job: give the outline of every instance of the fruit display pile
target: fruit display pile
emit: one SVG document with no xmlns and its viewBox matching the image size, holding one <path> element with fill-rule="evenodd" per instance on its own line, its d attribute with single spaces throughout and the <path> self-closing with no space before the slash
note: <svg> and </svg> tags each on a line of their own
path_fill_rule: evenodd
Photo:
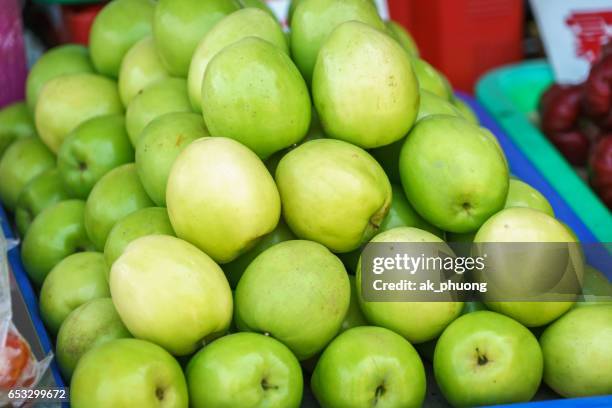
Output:
<svg viewBox="0 0 612 408">
<path fill-rule="evenodd" d="M 612 44 L 605 46 L 601 57 L 591 68 L 588 78 L 583 83 L 574 85 L 562 85 L 554 83 L 541 95 L 539 106 L 542 132 L 573 166 L 588 167 L 588 178 L 591 186 L 608 208 L 612 209 Z"/>
<path fill-rule="evenodd" d="M 301 407 L 309 388 L 322 408 L 427 407 L 427 389 L 434 383 L 450 406 L 463 407 L 530 401 L 544 383 L 561 397 L 612 394 L 612 303 L 592 300 L 612 295 L 612 287 L 604 274 L 580 263 L 575 264 L 588 302 L 374 302 L 363 299 L 360 254 L 367 243 L 522 242 L 577 242 L 571 229 L 558 220 L 543 194 L 510 175 L 507 160 L 494 135 L 479 125 L 473 111 L 454 96 L 446 78 L 421 58 L 409 34 L 394 22 L 383 22 L 371 0 L 293 0 L 288 34 L 260 0 L 113 0 L 99 13 L 92 27 L 89 48 L 68 44 L 50 50 L 34 64 L 27 80 L 27 100 L 0 111 L 0 200 L 11 214 L 21 237 L 21 255 L 25 270 L 39 294 L 40 314 L 56 345 L 54 352 L 75 408 L 118 407 Z M 544 265 L 525 263 L 532 276 L 547 274 Z"/>
</svg>

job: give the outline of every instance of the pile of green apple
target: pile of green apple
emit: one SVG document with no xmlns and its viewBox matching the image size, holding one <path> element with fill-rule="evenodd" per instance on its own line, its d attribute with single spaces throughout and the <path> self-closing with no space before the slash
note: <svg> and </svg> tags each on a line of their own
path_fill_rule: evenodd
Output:
<svg viewBox="0 0 612 408">
<path fill-rule="evenodd" d="M 50 50 L 33 66 L 27 81 L 27 100 L 0 111 L 0 200 L 12 214 L 22 240 L 22 261 L 31 280 L 40 291 L 40 314 L 56 342 L 55 356 L 70 388 L 73 407 L 299 407 L 307 384 L 322 407 L 420 407 L 426 402 L 425 364 L 432 364 L 436 383 L 449 404 L 461 407 L 530 401 L 543 382 L 563 397 L 612 394 L 612 303 L 596 301 L 612 292 L 606 276 L 588 267 L 578 269 L 590 302 L 488 302 L 482 305 L 457 302 L 365 302 L 361 292 L 360 250 L 369 242 L 576 242 L 575 235 L 558 219 L 543 194 L 509 174 L 508 163 L 496 139 L 453 94 L 444 76 L 422 59 L 408 33 L 393 22 L 383 22 L 371 0 L 293 0 L 288 34 L 260 0 L 111 0 L 93 23 L 89 48 L 69 44 Z"/>
</svg>

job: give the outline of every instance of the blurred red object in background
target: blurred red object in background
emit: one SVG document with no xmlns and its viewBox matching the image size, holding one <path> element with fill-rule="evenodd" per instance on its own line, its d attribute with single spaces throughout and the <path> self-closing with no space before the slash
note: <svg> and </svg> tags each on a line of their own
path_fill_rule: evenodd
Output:
<svg viewBox="0 0 612 408">
<path fill-rule="evenodd" d="M 447 75 L 454 87 L 471 93 L 478 77 L 492 68 L 521 60 L 523 55 L 522 49 L 524 8 L 523 0 L 388 0 L 391 18 L 405 26 L 415 38 L 423 58 Z"/>
<path fill-rule="evenodd" d="M 24 98 L 25 83 L 27 72 L 21 15 L 21 11 L 18 0 L 0 0 L 0 104 L 0 108 L 6 105 Z"/>
<path fill-rule="evenodd" d="M 62 15 L 69 33 L 71 43 L 78 43 L 84 45 L 88 45 L 89 37 L 89 33 L 94 20 L 97 15 L 104 6 L 104 2 L 99 4 L 77 5 L 68 5 L 62 6 Z"/>
</svg>

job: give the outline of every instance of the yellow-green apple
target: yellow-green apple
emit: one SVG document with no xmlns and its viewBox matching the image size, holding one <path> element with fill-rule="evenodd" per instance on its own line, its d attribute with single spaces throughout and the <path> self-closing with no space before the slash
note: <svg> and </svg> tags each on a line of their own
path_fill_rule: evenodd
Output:
<svg viewBox="0 0 612 408">
<path fill-rule="evenodd" d="M 281 242 L 295 239 L 294 235 L 284 221 L 281 219 L 275 229 L 270 233 L 262 237 L 256 245 L 233 261 L 223 265 L 222 267 L 232 288 L 236 287 L 245 270 L 257 256 L 267 249 Z"/>
<path fill-rule="evenodd" d="M 36 136 L 15 141 L 6 151 L 0 160 L 0 198 L 4 206 L 11 210 L 15 210 L 19 196 L 27 184 L 37 176 L 50 169 L 55 166 L 55 157 L 43 143 Z"/>
<path fill-rule="evenodd" d="M 511 318 L 489 311 L 476 311 L 462 316 L 449 325 L 438 339 L 434 354 L 434 371 L 436 380 L 445 398 L 455 407 L 466 407 L 517 403 L 530 401 L 538 389 L 542 378 L 543 362 L 542 354 L 537 340 L 529 330 Z"/>
<path fill-rule="evenodd" d="M 301 406 L 303 385 L 301 368 L 296 358 L 286 346 L 270 337 L 255 333 L 236 333 L 222 338 L 206 346 L 195 355 L 188 364 L 186 374 L 190 398 L 190 406 L 197 408 L 226 406 L 236 408 L 260 406 L 284 408 L 297 408 Z"/>
<path fill-rule="evenodd" d="M 419 52 L 418 47 L 414 40 L 408 31 L 398 23 L 394 21 L 390 20 L 385 23 L 386 24 L 387 32 L 407 51 L 410 56 L 419 58 Z"/>
<path fill-rule="evenodd" d="M 211 135 L 232 138 L 247 146 L 263 159 L 300 141 L 308 132 L 311 116 L 311 102 L 306 84 L 286 52 L 265 40 L 257 37 L 247 37 L 223 49 L 209 62 L 202 84 L 202 110 L 204 119 Z"/>
<path fill-rule="evenodd" d="M 23 189 L 18 198 L 14 214 L 16 223 L 20 236 L 24 236 L 31 223 L 37 215 L 45 209 L 60 201 L 70 199 L 70 195 L 66 190 L 57 169 L 50 169 L 40 174 L 30 181 Z"/>
<path fill-rule="evenodd" d="M 582 298 L 576 302 L 575 307 L 599 305 L 612 305 L 612 283 L 609 278 L 600 271 L 589 265 L 585 265 L 582 287 Z"/>
<path fill-rule="evenodd" d="M 137 141 L 143 129 L 153 120 L 167 113 L 176 112 L 191 112 L 191 106 L 187 94 L 186 80 L 179 78 L 163 78 L 150 85 L 132 99 L 127 107 L 126 114 L 126 127 L 128 134 L 133 146 L 137 146 Z"/>
<path fill-rule="evenodd" d="M 129 163 L 118 167 L 105 174 L 95 185 L 87 199 L 84 216 L 84 224 L 88 235 L 95 246 L 99 251 L 103 250 L 109 233 L 117 221 L 139 209 L 153 206 L 153 202 L 149 198 L 142 186 L 133 163 Z"/>
<path fill-rule="evenodd" d="M 199 138 L 209 136 L 201 115 L 193 113 L 177 112 L 163 115 L 154 120 L 144 128 L 139 137 L 136 147 L 136 168 L 140 179 L 145 190 L 153 202 L 160 206 L 166 206 L 166 190 L 168 178 L 172 165 L 179 154 L 188 144 Z"/>
<path fill-rule="evenodd" d="M 58 364 L 63 375 L 66 380 L 70 379 L 81 357 L 88 351 L 95 347 L 112 340 L 122 338 L 130 338 L 131 335 L 120 319 L 109 296 L 90 300 L 74 309 L 65 319 L 58 332 L 55 352 Z"/>
<path fill-rule="evenodd" d="M 522 181 L 514 178 L 510 178 L 509 183 L 509 187 L 505 205 L 504 208 L 519 207 L 523 207 L 530 208 L 542 211 L 547 214 L 554 217 L 554 212 L 550 204 L 544 196 L 539 191 Z"/>
<path fill-rule="evenodd" d="M 177 236 L 195 245 L 219 263 L 228 263 L 257 244 L 259 239 L 274 230 L 280 218 L 280 201 L 279 194 L 273 179 L 262 162 L 255 153 L 233 139 L 217 137 L 199 139 L 191 143 L 180 153 L 172 167 L 168 180 L 166 199 L 169 216 Z"/>
<path fill-rule="evenodd" d="M 159 55 L 166 69 L 174 76 L 187 77 L 190 61 L 198 43 L 213 26 L 225 16 L 237 10 L 242 6 L 235 0 L 209 0 L 205 1 L 195 0 L 159 0 L 155 9 L 153 28 L 154 38 Z"/>
<path fill-rule="evenodd" d="M 478 125 L 480 123 L 477 115 L 468 104 L 461 99 L 457 98 L 453 98 L 453 104 L 461 113 L 463 117 L 471 123 Z"/>
<path fill-rule="evenodd" d="M 40 92 L 35 112 L 35 122 L 38 133 L 43 141 L 53 152 L 57 152 L 65 137 L 80 124 L 91 118 L 107 114 L 123 113 L 123 107 L 118 95 L 116 82 L 108 78 L 99 75 L 88 73 L 82 73 L 60 76 L 49 80 Z"/>
<path fill-rule="evenodd" d="M 135 43 L 127 52 L 123 58 L 118 76 L 118 84 L 119 92 L 122 102 L 127 107 L 129 103 L 134 97 L 148 86 L 156 82 L 169 76 L 162 64 L 156 51 L 154 42 L 152 36 L 147 36 Z"/>
<path fill-rule="evenodd" d="M 93 64 L 98 72 L 109 77 L 117 78 L 122 60 L 132 45 L 144 37 L 150 35 L 155 2 L 150 0 L 114 0 L 107 4 L 96 17 L 91 27 L 89 39 L 89 47 Z"/>
<path fill-rule="evenodd" d="M 44 280 L 40 293 L 40 308 L 41 316 L 46 326 L 52 334 L 56 334 L 65 318 L 77 307 L 93 299 L 111 296 L 106 277 L 108 269 L 103 254 L 96 252 L 79 252 L 66 257 L 53 268 Z"/>
<path fill-rule="evenodd" d="M 406 338 L 413 344 L 421 343 L 437 338 L 449 324 L 460 315 L 463 306 L 463 302 L 393 302 L 367 301 L 361 289 L 364 278 L 360 259 L 356 273 L 356 287 L 361 308 L 367 320 L 372 324 L 390 329 Z M 429 232 L 411 227 L 399 227 L 380 233 L 369 242 L 374 243 L 420 243 L 427 242 L 440 244 L 445 248 L 445 252 L 452 254 L 452 250 L 445 245 L 443 240 Z M 424 268 L 419 268 L 415 273 L 423 275 Z"/>
<path fill-rule="evenodd" d="M 95 117 L 82 123 L 68 135 L 60 147 L 58 154 L 58 168 L 64 184 L 69 193 L 77 198 L 86 199 L 94 186 L 100 178 L 114 168 L 134 161 L 134 151 L 125 129 L 125 121 L 123 115 L 115 114 Z"/>
<path fill-rule="evenodd" d="M 238 283 L 235 294 L 235 321 L 239 330 L 257 332 L 269 335 L 285 344 L 301 360 L 308 359 L 321 351 L 340 329 L 350 303 L 350 283 L 342 262 L 325 247 L 314 242 L 299 240 L 292 240 L 279 243 L 263 252 L 251 263 Z"/>
<path fill-rule="evenodd" d="M 351 21 L 341 25 L 333 31 L 319 51 L 313 74 L 312 88 L 313 100 L 326 134 L 330 137 L 343 140 L 365 148 L 373 148 L 388 145 L 403 138 L 415 122 L 419 108 L 419 87 L 409 57 L 397 42 L 382 32 L 361 22 Z M 307 6 L 309 1 L 320 0 L 308 0 L 297 9 Z M 345 2 L 324 2 L 328 4 L 344 4 Z M 367 6 L 367 1 L 355 0 Z M 352 67 L 349 71 L 344 67 Z"/>
<path fill-rule="evenodd" d="M 368 0 L 348 0 L 331 2 L 326 0 L 304 0 L 299 3 L 295 9 L 291 18 L 291 32 L 290 37 L 292 57 L 307 82 L 311 82 L 316 61 L 320 50 L 335 29 L 342 24 L 349 21 L 358 21 L 371 26 L 381 31 L 385 29 L 384 23 L 379 16 L 375 6 Z M 347 82 L 353 81 L 356 77 L 345 77 Z M 381 44 L 372 44 L 373 48 Z M 381 71 L 373 71 L 369 74 L 377 73 Z M 360 63 L 355 67 L 362 68 Z M 382 64 L 378 67 L 383 69 Z M 372 84 L 373 88 L 377 86 Z"/>
<path fill-rule="evenodd" d="M 560 395 L 569 398 L 612 394 L 612 377 L 609 372 L 612 365 L 612 304 L 591 307 L 579 308 L 572 310 L 546 328 L 539 339 L 544 358 L 544 382 Z"/>
<path fill-rule="evenodd" d="M 364 315 L 360 308 L 357 291 L 358 289 L 355 282 L 355 277 L 352 275 L 348 275 L 349 278 L 351 290 L 349 307 L 342 323 L 340 330 L 340 332 L 343 332 L 354 327 L 363 326 L 368 325 Z"/>
<path fill-rule="evenodd" d="M 249 7 L 232 13 L 225 17 L 219 22 L 202 38 L 194 52 L 189 69 L 188 84 L 189 98 L 194 109 L 199 113 L 202 109 L 202 82 L 208 65 L 215 55 L 228 46 L 247 37 L 257 37 L 269 42 L 285 53 L 289 53 L 288 46 L 283 32 L 277 20 L 268 13 L 257 8 Z"/>
<path fill-rule="evenodd" d="M 132 407 L 145 407 L 162 406 L 166 408 L 188 408 L 188 395 L 186 382 L 180 366 L 174 358 L 159 346 L 143 340 L 125 338 L 112 340 L 93 348 L 83 355 L 75 369 L 70 385 L 71 406 L 75 408 Z"/>
<path fill-rule="evenodd" d="M 445 115 L 433 115 L 419 121 L 409 134 L 400 153 L 399 167 L 402 185 L 408 199 L 418 213 L 426 220 L 443 230 L 459 233 L 475 231 L 491 216 L 503 208 L 508 191 L 509 171 L 505 157 L 494 136 L 487 130 L 471 124 L 462 118 Z"/>
<path fill-rule="evenodd" d="M 94 73 L 95 71 L 89 56 L 89 51 L 85 46 L 74 44 L 68 44 L 55 47 L 44 53 L 35 63 L 32 67 L 28 75 L 26 83 L 26 99 L 28 107 L 33 114 L 35 109 L 39 95 L 44 85 L 50 80 L 56 77 L 69 74 L 86 73 Z"/>
<path fill-rule="evenodd" d="M 502 293 L 516 293 L 519 298 L 531 299 L 533 293 L 533 301 L 496 301 L 489 297 L 485 303 L 489 309 L 508 315 L 528 327 L 536 327 L 545 325 L 560 317 L 574 305 L 572 293 L 567 294 L 573 301 L 546 301 L 547 292 L 543 294 L 540 288 L 551 288 L 549 293 L 555 293 L 555 287 L 566 287 L 576 281 L 576 294 L 583 275 L 583 259 L 576 245 L 576 240 L 563 224 L 544 212 L 528 208 L 516 207 L 506 209 L 496 214 L 486 221 L 478 231 L 474 239 L 474 243 L 486 243 L 482 250 L 499 248 L 497 257 L 487 259 L 487 265 L 495 268 L 497 272 L 491 278 L 497 282 Z M 516 262 L 520 262 L 519 271 L 511 265 L 519 265 L 510 259 L 516 257 L 516 243 L 534 243 L 532 251 L 526 252 L 525 246 L 520 247 L 523 253 Z M 560 247 L 550 243 L 570 243 L 563 252 L 559 251 Z M 503 251 L 503 243 L 507 243 L 507 251 Z M 495 295 L 490 289 L 486 297 Z M 518 292 L 512 289 L 516 286 L 520 288 Z M 532 293 L 531 287 L 539 289 Z"/>
<path fill-rule="evenodd" d="M 393 143 L 371 150 L 371 153 L 381 165 L 387 174 L 392 183 L 400 184 L 401 180 L 399 168 L 399 161 L 401 149 L 405 141 L 405 137 Z M 420 96 L 419 109 L 416 120 L 417 121 L 429 116 L 434 115 L 441 114 L 461 117 L 460 112 L 449 102 L 432 93 L 425 90 L 420 90 Z"/>
<path fill-rule="evenodd" d="M 232 317 L 232 294 L 228 283 L 220 267 L 207 255 L 194 246 L 180 239 L 165 235 L 149 235 L 134 240 L 126 248 L 121 256 L 113 263 L 110 274 L 110 285 L 113 302 L 122 320 L 130 332 L 136 337 L 156 343 L 175 355 L 183 356 L 194 352 L 205 342 L 226 332 Z"/>
<path fill-rule="evenodd" d="M 323 244 L 336 253 L 349 252 L 358 248 L 375 234 L 388 212 L 392 196 L 391 186 L 382 168 L 365 150 L 343 141 L 331 139 L 319 139 L 304 143 L 291 151 L 282 158 L 276 170 L 276 180 L 280 192 L 284 217 L 292 231 L 300 238 L 312 240 Z"/>
<path fill-rule="evenodd" d="M 6 150 L 14 141 L 22 138 L 36 136 L 36 131 L 32 115 L 28 108 L 24 102 L 17 102 L 0 109 L 0 159 Z"/>
<path fill-rule="evenodd" d="M 399 335 L 385 328 L 369 326 L 352 328 L 341 334 L 325 349 L 316 366 L 311 381 L 311 387 L 321 406 L 328 408 L 353 407 L 394 407 L 417 408 L 423 406 L 426 390 L 426 380 L 424 366 L 413 346 Z"/>
<path fill-rule="evenodd" d="M 121 219 L 114 225 L 109 234 L 104 249 L 104 255 L 107 263 L 110 267 L 115 262 L 124 251 L 128 244 L 140 237 L 150 235 L 167 235 L 174 236 L 174 232 L 170 223 L 166 209 L 159 207 L 148 207 L 136 211 Z"/>
<path fill-rule="evenodd" d="M 413 58 L 413 68 L 420 88 L 428 91 L 446 100 L 450 101 L 452 98 L 452 90 L 447 80 L 442 73 L 438 71 L 432 66 L 424 60 L 419 58 Z"/>
<path fill-rule="evenodd" d="M 43 283 L 44 279 L 54 266 L 58 264 L 61 260 L 74 253 L 93 250 L 93 246 L 86 233 L 83 220 L 85 209 L 85 203 L 80 200 L 66 200 L 58 203 L 44 210 L 34 219 L 23 240 L 21 251 L 22 260 L 27 273 L 36 286 L 40 287 Z"/>
</svg>

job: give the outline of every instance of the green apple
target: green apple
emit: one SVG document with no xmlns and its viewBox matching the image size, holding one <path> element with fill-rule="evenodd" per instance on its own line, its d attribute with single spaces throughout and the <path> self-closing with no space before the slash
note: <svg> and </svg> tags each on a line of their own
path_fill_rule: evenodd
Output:
<svg viewBox="0 0 612 408">
<path fill-rule="evenodd" d="M 41 91 L 36 105 L 35 120 L 38 133 L 43 141 L 53 152 L 57 152 L 65 137 L 80 124 L 93 117 L 116 113 L 123 113 L 123 107 L 118 95 L 116 82 L 103 76 L 86 73 L 59 76 L 48 81 Z"/>
<path fill-rule="evenodd" d="M 254 333 L 237 333 L 222 338 L 205 347 L 194 356 L 189 363 L 186 374 L 190 397 L 190 406 L 195 408 L 214 407 L 230 407 L 235 408 L 259 406 L 263 407 L 296 408 L 301 406 L 303 384 L 301 368 L 296 358 L 286 346 L 270 337 Z"/>
<path fill-rule="evenodd" d="M 99 73 L 110 77 L 117 78 L 123 58 L 132 45 L 151 33 L 152 20 L 155 6 L 155 2 L 150 0 L 113 0 L 104 7 L 96 17 L 91 27 L 89 42 L 92 62 Z"/>
<path fill-rule="evenodd" d="M 509 187 L 504 208 L 523 207 L 539 210 L 549 215 L 554 217 L 554 212 L 550 204 L 544 196 L 537 190 L 524 182 L 514 178 L 510 178 L 509 183 Z"/>
<path fill-rule="evenodd" d="M 284 221 L 281 219 L 275 229 L 270 233 L 264 236 L 254 247 L 243 254 L 233 261 L 224 265 L 222 267 L 232 288 L 236 287 L 244 272 L 251 263 L 256 257 L 267 249 L 281 242 L 295 239 L 294 235 Z"/>
<path fill-rule="evenodd" d="M 434 371 L 436 380 L 444 396 L 451 405 L 458 407 L 506 404 L 530 401 L 539 387 L 542 378 L 543 362 L 542 354 L 536 338 L 529 330 L 511 318 L 489 311 L 477 311 L 465 315 L 454 321 L 439 338 L 434 352 Z"/>
<path fill-rule="evenodd" d="M 180 366 L 174 358 L 160 347 L 146 341 L 135 339 L 116 339 L 104 343 L 92 349 L 83 355 L 73 374 L 70 386 L 71 406 L 75 408 L 132 407 L 146 407 L 161 406 L 165 408 L 188 408 L 188 395 L 186 382 Z"/>
<path fill-rule="evenodd" d="M 105 297 L 90 300 L 74 309 L 65 319 L 58 332 L 55 352 L 58 364 L 63 375 L 66 380 L 70 379 L 81 357 L 88 351 L 102 344 L 115 339 L 132 337 L 121 321 L 110 298 Z"/>
<path fill-rule="evenodd" d="M 458 98 L 453 98 L 453 104 L 461 113 L 463 117 L 471 123 L 476 124 L 474 125 L 479 125 L 479 120 L 477 115 L 467 103 L 462 100 Z"/>
<path fill-rule="evenodd" d="M 102 254 L 97 252 L 79 252 L 66 257 L 53 268 L 44 280 L 40 293 L 40 310 L 43 321 L 52 334 L 56 334 L 65 318 L 76 308 L 90 300 L 110 296 L 110 291 L 106 278 L 108 267 Z"/>
<path fill-rule="evenodd" d="M 433 226 L 423 219 L 412 207 L 406 198 L 402 188 L 396 185 L 392 184 L 392 200 L 388 213 L 381 223 L 377 232 L 381 233 L 388 230 L 399 227 L 415 227 L 429 232 L 441 238 L 444 238 L 444 232 Z M 350 271 L 356 271 L 357 266 L 363 247 L 349 253 L 343 254 L 340 256 L 344 263 L 347 264 Z"/>
<path fill-rule="evenodd" d="M 308 83 L 312 80 L 317 56 L 330 35 L 338 26 L 349 21 L 359 21 L 381 31 L 385 29 L 384 23 L 379 16 L 376 8 L 370 1 L 362 0 L 329 1 L 325 0 L 303 0 L 297 5 L 291 18 L 291 33 L 290 38 L 292 55 L 297 66 Z M 378 73 L 386 70 L 384 65 L 378 65 L 379 70 L 372 70 L 371 74 Z M 365 74 L 359 74 L 351 78 L 344 77 L 348 83 Z M 355 67 L 361 68 L 361 62 L 355 61 Z M 372 43 L 371 47 L 381 46 L 381 43 Z M 397 77 L 398 87 L 402 80 Z M 371 84 L 372 88 L 379 86 L 375 83 Z M 363 47 L 363 44 L 354 46 L 354 48 Z M 344 71 L 345 75 L 350 72 Z M 372 55 L 375 59 L 378 56 Z"/>
<path fill-rule="evenodd" d="M 193 113 L 177 112 L 165 114 L 152 121 L 140 134 L 136 147 L 136 169 L 145 190 L 153 202 L 160 206 L 166 206 L 166 191 L 168 178 L 172 165 L 179 154 L 188 144 L 199 138 L 209 136 L 201 115 Z"/>
<path fill-rule="evenodd" d="M 130 101 L 126 111 L 126 127 L 128 134 L 133 146 L 137 146 L 137 141 L 143 129 L 151 122 L 155 119 L 167 113 L 176 112 L 191 112 L 191 106 L 187 94 L 186 80 L 179 78 L 163 78 L 147 87 Z"/>
<path fill-rule="evenodd" d="M 408 199 L 415 209 L 424 219 L 443 230 L 459 233 L 471 232 L 477 229 L 491 216 L 503 208 L 508 191 L 509 177 L 508 166 L 504 155 L 493 135 L 486 129 L 473 125 L 461 118 L 445 115 L 433 115 L 419 121 L 408 136 L 400 154 L 400 174 L 404 190 Z"/>
<path fill-rule="evenodd" d="M 612 365 L 612 305 L 601 306 L 574 309 L 550 325 L 539 338 L 544 358 L 544 382 L 560 395 L 569 398 L 612 394 L 612 377 L 609 372 Z"/>
<path fill-rule="evenodd" d="M 486 221 L 478 231 L 474 239 L 474 243 L 524 243 L 528 242 L 539 243 L 551 243 L 576 242 L 572 235 L 563 224 L 544 212 L 529 208 L 515 207 L 501 211 Z M 517 283 L 528 294 L 529 285 L 538 283 L 536 278 L 541 277 L 548 281 L 561 284 L 573 279 L 581 280 L 583 272 L 581 255 L 569 252 L 576 269 L 568 270 L 565 264 L 561 265 L 557 268 L 551 268 L 555 263 L 553 258 L 558 256 L 556 251 L 547 255 L 546 246 L 535 247 L 535 251 L 542 251 L 539 257 L 531 257 L 520 271 L 508 270 L 510 280 Z M 502 302 L 490 300 L 486 302 L 487 308 L 509 316 L 528 327 L 536 327 L 545 325 L 560 317 L 574 305 L 573 301 L 562 302 L 554 301 L 540 301 L 536 297 L 533 302 L 512 301 Z M 500 262 L 505 261 L 501 257 Z"/>
<path fill-rule="evenodd" d="M 83 221 L 83 217 L 85 209 L 85 203 L 80 200 L 66 200 L 58 203 L 44 210 L 34 219 L 23 240 L 21 250 L 22 260 L 27 273 L 36 286 L 40 287 L 48 273 L 62 260 L 73 253 L 91 250 L 93 247 L 86 233 Z"/>
<path fill-rule="evenodd" d="M 139 209 L 153 206 L 153 202 L 149 198 L 138 178 L 134 164 L 130 163 L 118 167 L 105 174 L 95 185 L 87 199 L 84 216 L 84 224 L 88 235 L 95 246 L 99 251 L 103 250 L 109 233 L 117 221 Z"/>
<path fill-rule="evenodd" d="M 405 141 L 405 137 L 393 143 L 371 150 L 371 153 L 381 165 L 392 182 L 400 184 L 401 180 L 399 168 L 399 161 L 401 149 Z M 420 96 L 419 109 L 416 120 L 417 121 L 429 116 L 441 114 L 461 117 L 460 113 L 452 104 L 436 95 L 424 90 L 420 90 Z"/>
<path fill-rule="evenodd" d="M 34 112 L 37 103 L 38 97 L 44 85 L 50 80 L 56 77 L 69 74 L 86 73 L 94 73 L 95 71 L 89 56 L 89 51 L 85 46 L 74 44 L 67 44 L 55 47 L 44 53 L 35 63 L 30 70 L 27 78 L 26 87 L 26 97 L 27 105 L 31 112 Z"/>
<path fill-rule="evenodd" d="M 31 223 L 37 215 L 45 209 L 60 201 L 70 199 L 70 195 L 66 190 L 57 169 L 50 169 L 40 174 L 30 181 L 23 189 L 18 198 L 15 210 L 15 220 L 20 236 L 24 236 Z"/>
<path fill-rule="evenodd" d="M 585 265 L 582 289 L 582 299 L 575 304 L 575 307 L 602 305 L 612 305 L 612 282 L 610 282 L 609 278 L 600 271 L 589 265 Z"/>
<path fill-rule="evenodd" d="M 372 324 L 390 329 L 406 338 L 413 344 L 421 343 L 437 338 L 449 324 L 460 315 L 463 306 L 463 302 L 378 302 L 366 301 L 363 296 L 363 291 L 357 290 L 358 296 L 361 309 L 368 321 Z M 443 243 L 443 240 L 429 232 L 411 227 L 398 227 L 381 233 L 375 236 L 370 242 L 389 243 L 403 243 L 420 242 Z M 356 287 L 361 289 L 363 277 L 360 259 L 356 274 Z M 453 253 L 449 247 L 446 253 Z"/>
<path fill-rule="evenodd" d="M 394 21 L 390 20 L 385 23 L 386 24 L 387 32 L 407 51 L 410 56 L 419 58 L 419 51 L 416 43 L 408 31 L 398 23 Z"/>
<path fill-rule="evenodd" d="M 114 114 L 95 117 L 82 123 L 69 134 L 62 144 L 58 152 L 58 168 L 63 182 L 70 194 L 78 198 L 86 199 L 98 180 L 115 167 L 134 161 L 134 151 L 125 129 L 125 121 L 123 115 Z"/>
<path fill-rule="evenodd" d="M 443 232 L 426 221 L 414 210 L 406 198 L 406 197 L 402 188 L 396 185 L 392 185 L 392 202 L 388 214 L 383 220 L 379 228 L 379 233 L 398 227 L 415 227 L 429 232 L 443 239 Z"/>
<path fill-rule="evenodd" d="M 108 236 L 104 249 L 104 254 L 107 264 L 110 266 L 117 260 L 124 251 L 128 244 L 138 238 L 149 235 L 167 235 L 174 236 L 174 232 L 170 223 L 166 209 L 158 207 L 148 207 L 136 211 L 119 220 L 113 227 Z"/>
<path fill-rule="evenodd" d="M 276 180 L 280 192 L 284 217 L 292 231 L 300 238 L 312 240 L 323 244 L 336 253 L 349 252 L 358 248 L 373 236 L 388 212 L 392 196 L 391 186 L 382 168 L 367 152 L 358 147 L 343 141 L 330 139 L 319 139 L 307 142 L 299 146 L 283 157 L 276 170 Z"/>
<path fill-rule="evenodd" d="M 202 82 L 208 65 L 215 55 L 228 46 L 248 37 L 257 37 L 269 42 L 285 53 L 289 52 L 287 43 L 283 32 L 276 19 L 258 8 L 246 8 L 235 12 L 225 17 L 212 28 L 200 41 L 192 57 L 188 75 L 188 85 L 189 97 L 194 110 L 200 112 L 202 108 Z"/>
<path fill-rule="evenodd" d="M 311 103 L 307 87 L 299 72 L 287 54 L 282 50 L 261 38 L 255 37 L 248 37 L 228 46 L 217 54 L 209 63 L 202 84 L 202 110 L 205 122 L 212 136 L 230 137 L 247 146 L 263 159 L 278 151 L 299 142 L 308 132 L 311 116 Z"/>
<path fill-rule="evenodd" d="M 380 407 L 395 407 L 416 408 L 421 407 L 424 402 L 426 391 L 426 380 L 424 367 L 414 347 L 399 335 L 384 328 L 367 326 L 353 328 L 341 334 L 326 348 L 316 366 L 311 381 L 312 390 L 321 406 L 328 408 L 350 407 L 355 408 Z"/>
<path fill-rule="evenodd" d="M 129 103 L 134 97 L 148 86 L 156 82 L 169 76 L 162 64 L 156 51 L 154 42 L 152 36 L 147 36 L 135 43 L 126 53 L 122 61 L 118 77 L 118 83 L 119 93 L 123 104 L 127 107 Z"/>
<path fill-rule="evenodd" d="M 55 158 L 49 150 L 38 138 L 31 137 L 15 141 L 6 151 L 0 160 L 0 197 L 2 204 L 10 210 L 15 210 L 19 196 L 27 184 L 37 176 L 50 169 L 55 166 Z"/>
<path fill-rule="evenodd" d="M 353 275 L 349 275 L 350 286 L 351 290 L 349 307 L 341 326 L 340 331 L 341 333 L 354 327 L 362 326 L 366 326 L 367 322 L 360 308 L 355 280 L 355 278 Z"/>
<path fill-rule="evenodd" d="M 121 256 L 113 263 L 110 275 L 110 286 L 113 301 L 122 320 L 128 329 L 135 337 L 144 339 L 160 345 L 173 354 L 183 356 L 195 352 L 204 340 L 224 334 L 230 325 L 233 304 L 231 290 L 221 268 L 207 255 L 192 245 L 180 239 L 165 235 L 149 235 L 134 240 L 126 248 Z"/>
<path fill-rule="evenodd" d="M 8 147 L 16 140 L 27 137 L 36 136 L 36 131 L 32 115 L 28 108 L 24 102 L 17 102 L 0 109 L 0 159 Z"/>
<path fill-rule="evenodd" d="M 209 0 L 205 1 L 195 0 L 159 0 L 155 10 L 153 28 L 154 38 L 160 58 L 168 71 L 174 76 L 186 77 L 188 73 L 190 62 L 195 49 L 200 41 L 213 26 L 224 17 L 240 8 L 240 4 L 233 0 Z"/>
<path fill-rule="evenodd" d="M 284 343 L 301 360 L 308 359 L 321 351 L 340 329 L 350 304 L 350 283 L 342 262 L 322 245 L 309 241 L 293 240 L 279 243 L 260 254 L 248 267 L 239 282 L 235 294 L 235 320 L 239 330 L 265 333 Z"/>
<path fill-rule="evenodd" d="M 166 196 L 168 211 L 172 225 L 178 237 L 195 245 L 219 263 L 228 263 L 257 244 L 259 239 L 274 230 L 280 219 L 280 200 L 278 191 L 274 181 L 261 160 L 251 150 L 232 139 L 216 137 L 198 139 L 184 149 L 173 164 L 168 181 Z"/>
<path fill-rule="evenodd" d="M 373 148 L 388 145 L 403 138 L 415 122 L 419 107 L 419 90 L 409 57 L 397 42 L 382 32 L 363 23 L 352 21 L 343 24 L 333 31 L 320 50 L 314 70 L 312 85 L 313 100 L 326 134 L 330 137 L 343 140 L 365 148 Z M 298 12 L 311 1 L 320 0 L 309 0 L 298 8 Z M 365 5 L 369 3 L 364 0 L 354 0 Z M 345 2 L 325 2 L 329 4 L 344 4 Z M 344 67 L 352 67 L 348 71 Z"/>
<path fill-rule="evenodd" d="M 420 88 L 428 91 L 446 100 L 451 101 L 452 97 L 452 90 L 448 81 L 441 72 L 438 71 L 432 66 L 424 60 L 419 58 L 413 58 L 413 68 L 418 81 Z"/>
</svg>

